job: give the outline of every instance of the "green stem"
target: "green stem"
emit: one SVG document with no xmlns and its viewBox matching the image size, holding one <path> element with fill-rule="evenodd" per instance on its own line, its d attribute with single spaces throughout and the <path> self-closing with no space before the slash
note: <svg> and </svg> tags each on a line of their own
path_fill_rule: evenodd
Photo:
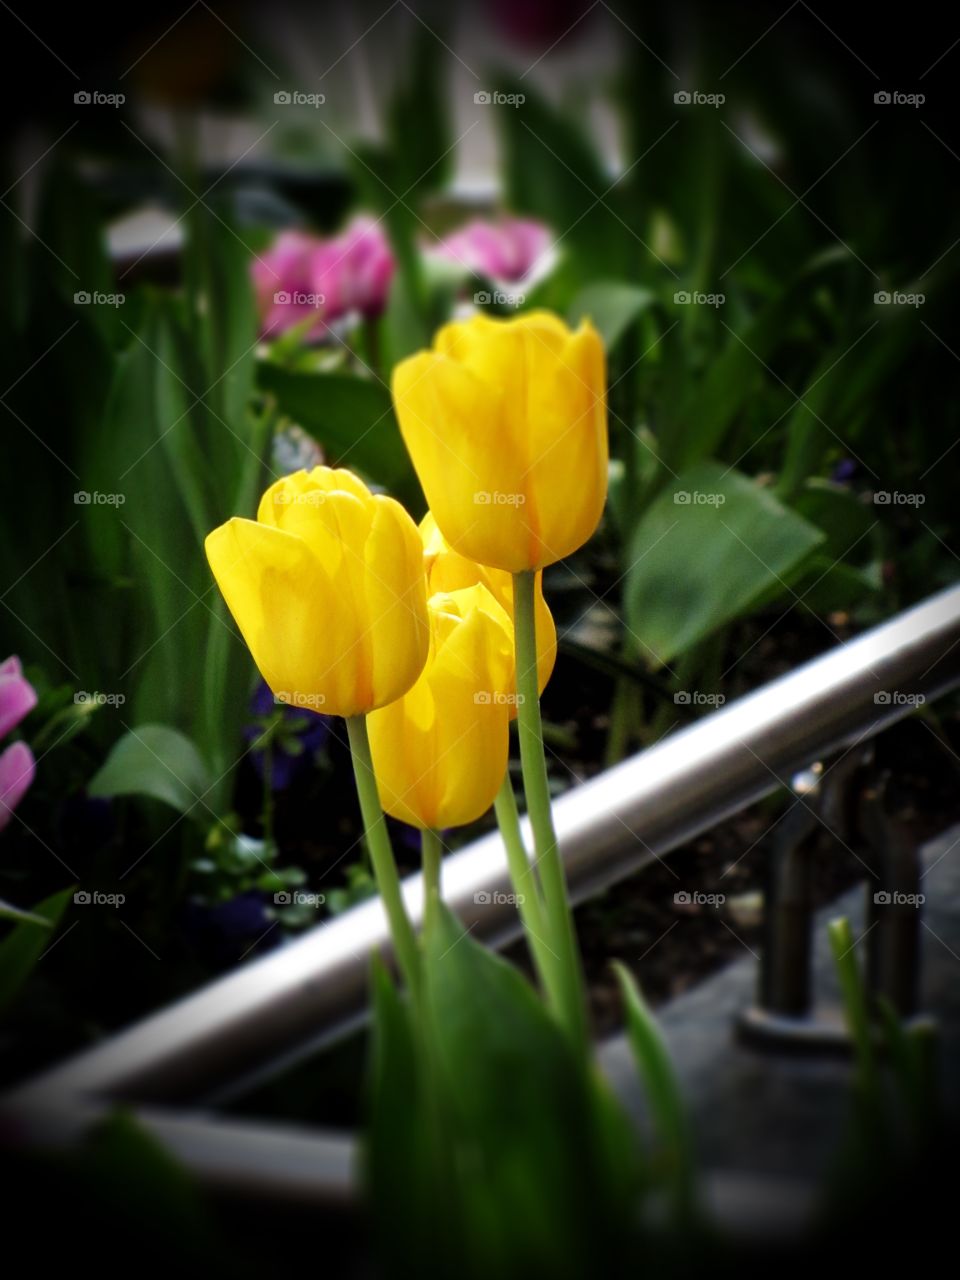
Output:
<svg viewBox="0 0 960 1280">
<path fill-rule="evenodd" d="M 507 855 L 508 867 L 527 941 L 540 980 L 554 1007 L 559 1008 L 560 987 L 556 970 L 556 957 L 547 943 L 547 927 L 544 920 L 541 893 L 535 870 L 530 863 L 520 826 L 516 799 L 508 772 L 505 776 L 495 801 L 495 812 Z"/>
<path fill-rule="evenodd" d="M 856 943 L 848 919 L 842 917 L 829 922 L 828 934 L 841 993 L 846 1024 L 852 1042 L 862 1088 L 870 1106 L 878 1113 L 882 1113 L 882 1091 L 874 1041 L 874 1033 L 867 996 L 855 954 Z"/>
<path fill-rule="evenodd" d="M 382 367 L 379 319 L 368 317 L 363 321 L 363 326 L 365 353 L 367 366 L 374 377 L 381 381 L 383 380 Z"/>
<path fill-rule="evenodd" d="M 274 847 L 274 808 L 273 785 L 273 764 L 275 728 L 269 732 L 264 748 L 263 757 L 263 821 L 264 842 L 267 850 L 272 851 Z"/>
<path fill-rule="evenodd" d="M 565 876 L 553 824 L 540 714 L 535 623 L 535 575 L 532 570 L 514 574 L 514 613 L 516 652 L 516 684 L 518 695 L 518 726 L 521 762 L 528 814 L 533 832 L 539 877 L 542 885 L 549 944 L 556 957 L 558 1014 L 576 1048 L 585 1052 L 587 1044 L 586 1019 L 582 972 L 568 901 Z"/>
<path fill-rule="evenodd" d="M 441 869 L 442 845 L 438 832 L 433 829 L 423 829 L 421 833 L 422 866 L 424 897 L 422 930 L 425 938 L 435 927 L 437 913 L 441 899 Z"/>
<path fill-rule="evenodd" d="M 374 772 L 365 717 L 358 715 L 346 719 L 361 813 L 367 842 L 378 887 L 388 919 L 398 964 L 414 998 L 419 995 L 420 985 L 419 956 L 415 936 L 404 904 L 398 875 L 381 805 Z"/>
</svg>

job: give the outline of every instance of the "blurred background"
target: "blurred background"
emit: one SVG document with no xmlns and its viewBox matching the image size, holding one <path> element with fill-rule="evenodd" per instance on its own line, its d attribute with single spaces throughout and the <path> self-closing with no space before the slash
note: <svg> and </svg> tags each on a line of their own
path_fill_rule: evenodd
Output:
<svg viewBox="0 0 960 1280">
<path fill-rule="evenodd" d="M 195 3 L 39 13 L 5 3 L 4 151 L 0 176 L 0 466 L 4 531 L 0 544 L 0 658 L 18 657 L 7 677 L 27 711 L 10 717 L 0 852 L 0 898 L 12 922 L 3 942 L 4 1076 L 11 1081 L 283 941 L 370 893 L 341 726 L 311 709 L 279 707 L 257 677 L 201 553 L 204 534 L 232 514 L 249 514 L 272 478 L 322 460 L 351 467 L 422 515 L 425 507 L 390 408 L 389 370 L 452 316 L 550 307 L 573 323 L 588 316 L 606 339 L 610 373 L 611 499 L 594 542 L 546 577 L 560 636 L 560 662 L 544 702 L 554 787 L 558 792 L 957 579 L 958 342 L 953 321 L 960 255 L 953 83 L 960 51 L 950 12 L 922 3 L 897 19 L 795 2 L 625 5 L 598 0 L 234 5 Z M 782 798 L 754 808 L 676 856 L 686 884 L 725 889 L 730 916 L 675 907 L 673 877 L 628 884 L 578 913 L 599 1032 L 619 1018 L 606 961 L 627 951 L 654 1000 L 675 994 L 758 937 L 758 842 L 783 810 Z M 921 830 L 941 830 L 957 813 L 956 706 L 922 711 L 882 741 L 904 778 L 902 806 Z M 817 863 L 823 901 L 858 875 L 854 862 L 834 844 Z M 57 944 L 16 916 L 27 910 L 61 928 Z M 417 843 L 396 829 L 405 869 L 416 866 Z"/>
</svg>

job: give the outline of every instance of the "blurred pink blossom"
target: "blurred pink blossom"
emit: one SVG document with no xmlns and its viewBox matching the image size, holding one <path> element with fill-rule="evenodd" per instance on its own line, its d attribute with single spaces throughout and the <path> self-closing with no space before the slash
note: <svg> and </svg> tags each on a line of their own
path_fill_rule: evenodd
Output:
<svg viewBox="0 0 960 1280">
<path fill-rule="evenodd" d="M 23 675 L 20 661 L 15 655 L 0 663 L 0 738 L 11 731 L 36 705 L 37 697 L 33 688 Z"/>
<path fill-rule="evenodd" d="M 328 318 L 333 319 L 351 312 L 358 312 L 366 317 L 378 315 L 385 308 L 395 265 L 390 247 L 380 226 L 371 218 L 361 215 L 356 217 L 339 237 L 327 242 L 317 254 L 314 265 L 314 278 L 327 300 Z"/>
<path fill-rule="evenodd" d="M 34 780 L 36 762 L 30 749 L 24 742 L 15 742 L 0 754 L 0 832 L 8 824 L 14 810 Z M 12 656 L 0 664 L 0 736 L 15 728 L 36 704 L 38 698 L 33 688 L 23 676 L 19 658 Z"/>
<path fill-rule="evenodd" d="M 323 238 L 296 230 L 282 232 L 271 246 L 252 263 L 251 271 L 261 322 L 261 336 L 274 337 L 315 315 L 317 323 L 307 329 L 308 339 L 321 340 L 332 323 L 351 313 L 371 318 L 382 312 L 386 304 L 395 264 L 388 242 L 377 221 L 360 214 L 336 237 Z"/>
<path fill-rule="evenodd" d="M 313 292 L 311 267 L 318 240 L 303 232 L 292 230 L 282 232 L 268 249 L 251 262 L 251 273 L 261 324 L 261 336 L 275 336 L 296 325 L 311 315 L 318 315 L 317 308 L 305 301 Z M 294 301 L 301 296 L 304 302 Z"/>
<path fill-rule="evenodd" d="M 494 222 L 474 219 L 442 241 L 435 251 L 438 255 L 453 261 L 475 274 L 507 282 L 518 282 L 533 274 L 547 256 L 552 242 L 551 231 L 541 223 L 527 219 L 505 217 Z"/>
</svg>

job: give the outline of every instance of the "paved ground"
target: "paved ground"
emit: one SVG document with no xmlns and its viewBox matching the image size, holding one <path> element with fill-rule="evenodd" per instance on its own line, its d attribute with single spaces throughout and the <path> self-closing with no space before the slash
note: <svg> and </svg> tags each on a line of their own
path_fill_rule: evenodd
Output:
<svg viewBox="0 0 960 1280">
<path fill-rule="evenodd" d="M 754 1001 L 757 961 L 749 954 L 657 1012 L 692 1110 L 694 1133 L 713 1196 L 728 1218 L 752 1233 L 759 1225 L 775 1234 L 802 1228 L 812 1210 L 812 1192 L 831 1170 L 850 1120 L 849 1062 L 835 1056 L 798 1057 L 741 1044 L 734 1032 L 737 1015 Z M 947 1106 L 954 1116 L 960 1114 L 960 827 L 955 827 L 923 848 L 922 890 L 928 899 L 923 908 L 921 935 L 922 1009 L 936 1015 L 940 1035 L 942 1082 Z M 838 1008 L 837 988 L 826 930 L 828 920 L 846 914 L 863 951 L 865 890 L 857 888 L 817 915 L 814 970 L 816 1000 L 826 1010 Z M 601 1061 L 637 1119 L 643 1124 L 643 1105 L 626 1042 L 619 1036 L 602 1046 Z"/>
</svg>

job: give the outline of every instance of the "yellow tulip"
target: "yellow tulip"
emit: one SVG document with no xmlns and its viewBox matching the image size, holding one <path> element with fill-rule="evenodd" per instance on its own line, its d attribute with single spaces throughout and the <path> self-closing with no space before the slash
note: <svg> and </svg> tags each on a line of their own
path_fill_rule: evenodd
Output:
<svg viewBox="0 0 960 1280">
<path fill-rule="evenodd" d="M 440 531 L 432 512 L 427 512 L 419 527 L 423 544 L 429 594 L 453 591 L 480 583 L 488 589 L 509 617 L 511 629 L 511 644 L 514 613 L 513 580 L 508 572 L 476 563 L 453 550 Z M 537 573 L 535 602 L 538 663 L 538 688 L 541 693 L 549 680 L 555 665 L 557 653 L 557 639 L 556 626 L 542 591 L 542 573 Z M 515 685 L 511 685 L 511 692 L 515 692 Z M 510 714 L 517 714 L 514 706 Z"/>
<path fill-rule="evenodd" d="M 387 813 L 419 828 L 434 829 L 463 825 L 480 817 L 493 803 L 507 770 L 509 747 L 509 710 L 513 660 L 509 619 L 488 590 L 479 584 L 464 589 L 433 595 L 428 602 L 431 636 L 429 657 L 419 680 L 402 699 L 374 712 L 367 720 L 373 763 L 381 802 Z"/>
<path fill-rule="evenodd" d="M 429 505 L 447 541 L 466 558 L 513 573 L 543 567 L 564 558 L 588 541 L 599 521 L 607 493 L 608 451 L 605 394 L 605 357 L 600 337 L 586 320 L 574 333 L 552 313 L 537 311 L 506 321 L 477 316 L 439 329 L 432 350 L 418 353 L 395 366 L 392 388 L 400 427 Z"/>
<path fill-rule="evenodd" d="M 279 479 L 262 496 L 256 520 L 233 518 L 206 537 L 206 554 L 220 589 L 266 683 L 280 700 L 341 716 L 359 715 L 399 698 L 414 684 L 427 658 L 429 633 L 421 543 L 414 522 L 399 504 L 386 496 L 374 495 L 350 471 L 318 467 Z"/>
</svg>

